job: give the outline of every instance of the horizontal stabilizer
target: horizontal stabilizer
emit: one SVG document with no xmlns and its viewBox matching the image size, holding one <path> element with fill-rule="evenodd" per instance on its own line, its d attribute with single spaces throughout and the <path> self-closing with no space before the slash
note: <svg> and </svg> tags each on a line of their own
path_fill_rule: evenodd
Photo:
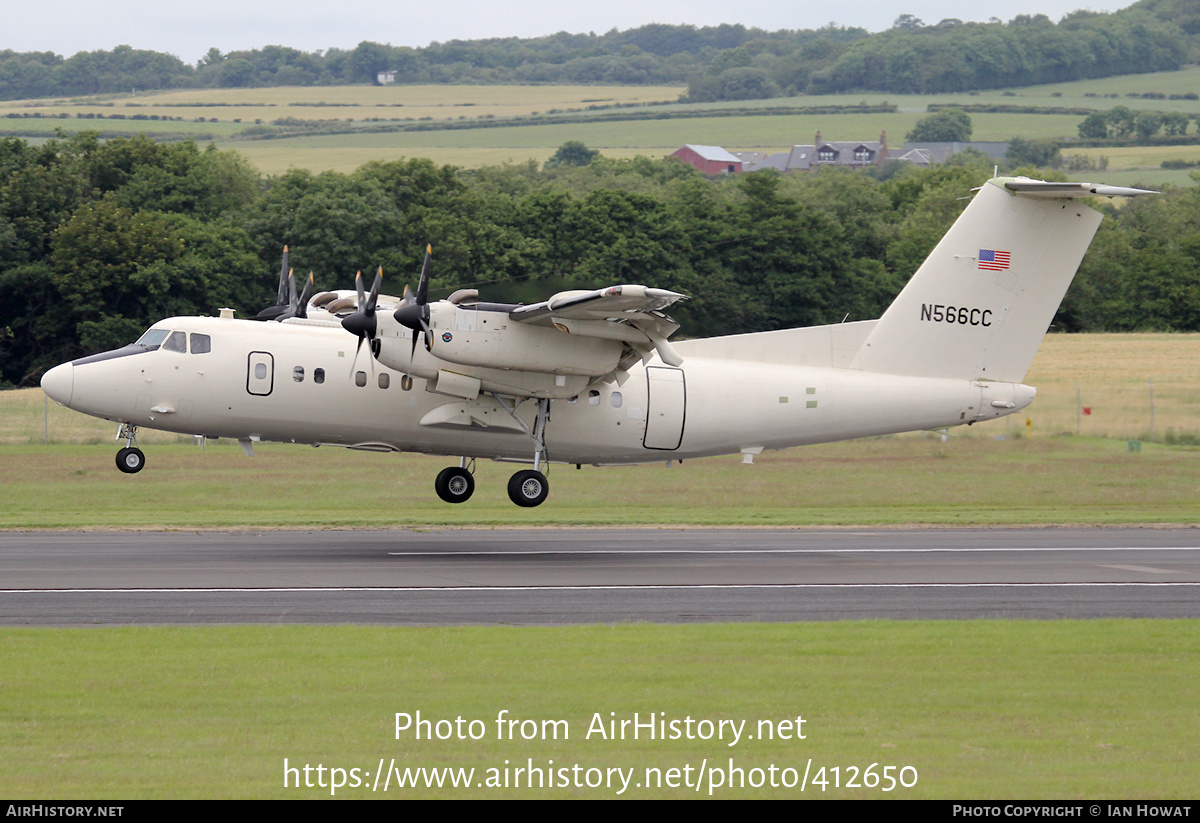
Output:
<svg viewBox="0 0 1200 823">
<path fill-rule="evenodd" d="M 1023 178 L 1003 180 L 1004 189 L 1024 196 L 1051 199 L 1070 199 L 1078 197 L 1103 196 L 1135 196 L 1158 193 L 1149 190 L 1080 182 L 1066 182 L 1040 181 Z"/>
</svg>

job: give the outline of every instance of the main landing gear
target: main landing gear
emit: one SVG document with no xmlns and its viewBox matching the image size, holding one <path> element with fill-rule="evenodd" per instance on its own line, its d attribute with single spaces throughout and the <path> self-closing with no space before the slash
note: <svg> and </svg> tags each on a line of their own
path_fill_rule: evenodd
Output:
<svg viewBox="0 0 1200 823">
<path fill-rule="evenodd" d="M 537 414 L 532 432 L 516 414 L 517 405 L 511 405 L 498 395 L 494 395 L 497 401 L 532 438 L 534 446 L 534 468 L 517 471 L 509 480 L 507 489 L 511 502 L 522 507 L 536 507 L 548 498 L 549 487 L 547 478 L 540 468 L 546 453 L 545 430 L 549 415 L 549 399 L 539 399 Z M 435 491 L 442 500 L 449 503 L 461 503 L 469 499 L 475 489 L 473 476 L 475 460 L 463 457 L 458 467 L 449 467 L 442 470 L 435 479 Z"/>
<path fill-rule="evenodd" d="M 474 490 L 474 482 L 473 473 L 475 460 L 463 457 L 459 467 L 447 467 L 438 474 L 435 483 L 435 489 L 439 497 L 444 501 L 450 503 L 462 503 L 470 498 Z"/>
<path fill-rule="evenodd" d="M 507 490 L 511 501 L 520 507 L 534 507 L 540 505 L 548 496 L 548 481 L 544 474 L 537 470 L 521 470 L 512 475 L 508 483 Z"/>
<path fill-rule="evenodd" d="M 129 474 L 137 473 L 144 468 L 146 461 L 145 455 L 136 445 L 136 439 L 137 427 L 127 423 L 121 423 L 116 439 L 126 441 L 126 446 L 118 451 L 116 457 L 116 466 L 121 472 Z"/>
</svg>

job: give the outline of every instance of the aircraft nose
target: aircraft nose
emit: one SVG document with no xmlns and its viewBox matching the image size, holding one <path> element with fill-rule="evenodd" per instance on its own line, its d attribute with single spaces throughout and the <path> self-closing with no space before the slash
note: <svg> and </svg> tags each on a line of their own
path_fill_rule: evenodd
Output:
<svg viewBox="0 0 1200 823">
<path fill-rule="evenodd" d="M 60 405 L 69 406 L 73 392 L 73 366 L 70 362 L 56 366 L 44 374 L 41 381 L 41 386 L 46 395 Z"/>
</svg>

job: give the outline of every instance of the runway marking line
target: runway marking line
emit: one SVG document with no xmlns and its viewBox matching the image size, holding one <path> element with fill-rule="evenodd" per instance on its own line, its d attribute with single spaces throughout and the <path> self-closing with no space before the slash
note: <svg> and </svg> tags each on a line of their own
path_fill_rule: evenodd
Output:
<svg viewBox="0 0 1200 823">
<path fill-rule="evenodd" d="M 1183 572 L 1176 570 L 1166 569 L 1146 566 L 1119 564 L 1101 564 L 1102 567 L 1125 571 L 1154 574 L 1178 574 Z"/>
<path fill-rule="evenodd" d="M 891 548 L 753 548 L 719 549 L 654 548 L 640 549 L 613 548 L 609 549 L 538 549 L 505 551 L 489 550 L 409 551 L 387 551 L 388 556 L 397 557 L 506 556 L 586 555 L 591 554 L 733 554 L 743 556 L 749 554 L 845 554 L 868 553 L 946 553 L 1023 552 L 1049 552 L 1186 551 L 1200 551 L 1200 546 L 1172 546 L 1168 547 L 1017 547 Z"/>
<path fill-rule="evenodd" d="M 362 593 L 437 592 L 457 591 L 468 592 L 501 592 L 619 590 L 727 589 L 849 589 L 1006 588 L 1131 587 L 1200 587 L 1200 582 L 1167 582 L 1134 581 L 1126 582 L 1012 583 L 947 583 L 869 584 L 840 583 L 808 584 L 621 584 L 518 586 L 507 585 L 487 586 L 347 587 L 223 587 L 201 588 L 92 588 L 0 589 L 0 594 L 144 593 L 190 594 L 195 593 Z"/>
</svg>

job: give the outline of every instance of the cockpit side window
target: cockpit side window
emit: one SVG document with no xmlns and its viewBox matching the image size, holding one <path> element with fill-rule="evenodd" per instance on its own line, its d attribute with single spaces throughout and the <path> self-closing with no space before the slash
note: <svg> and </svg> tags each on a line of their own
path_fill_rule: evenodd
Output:
<svg viewBox="0 0 1200 823">
<path fill-rule="evenodd" d="M 176 331 L 171 333 L 167 340 L 163 343 L 162 347 L 164 350 L 178 352 L 187 352 L 187 345 L 186 334 L 180 331 Z"/>
<path fill-rule="evenodd" d="M 148 349 L 160 347 L 171 331 L 165 329 L 151 328 L 144 333 L 135 343 Z"/>
<path fill-rule="evenodd" d="M 206 334 L 191 333 L 191 352 L 195 354 L 211 353 L 211 336 Z"/>
</svg>

